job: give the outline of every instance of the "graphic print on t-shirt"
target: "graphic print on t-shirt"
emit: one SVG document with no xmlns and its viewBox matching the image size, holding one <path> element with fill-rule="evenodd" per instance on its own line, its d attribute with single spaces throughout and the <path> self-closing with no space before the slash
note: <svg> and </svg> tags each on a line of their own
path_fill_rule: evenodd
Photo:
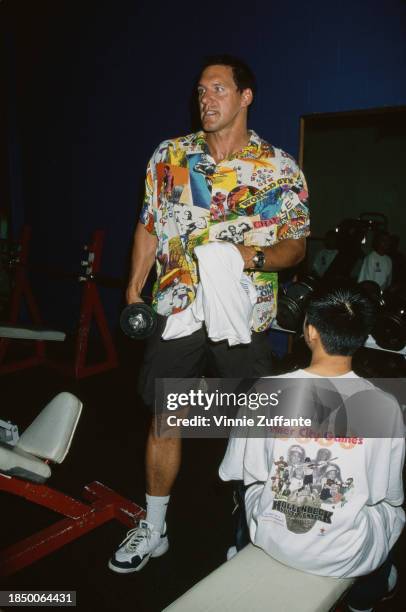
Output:
<svg viewBox="0 0 406 612">
<path fill-rule="evenodd" d="M 327 448 L 319 448 L 314 458 L 307 456 L 304 448 L 298 444 L 293 444 L 288 449 L 286 458 L 282 454 L 274 463 L 271 473 L 272 490 L 274 494 L 272 509 L 285 515 L 287 529 L 294 533 L 306 533 L 319 521 L 328 525 L 332 523 L 334 511 L 346 503 L 354 488 L 354 477 L 343 477 L 339 466 L 336 462 L 338 458 L 332 456 L 332 451 Z"/>
</svg>

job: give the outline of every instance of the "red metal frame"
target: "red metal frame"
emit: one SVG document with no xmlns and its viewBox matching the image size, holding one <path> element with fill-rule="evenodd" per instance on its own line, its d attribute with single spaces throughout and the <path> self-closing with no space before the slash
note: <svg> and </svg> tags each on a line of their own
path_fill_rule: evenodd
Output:
<svg viewBox="0 0 406 612">
<path fill-rule="evenodd" d="M 72 364 L 61 363 L 54 360 L 46 359 L 44 341 L 35 340 L 35 351 L 34 355 L 26 359 L 4 363 L 5 358 L 11 339 L 0 338 L 0 375 L 26 368 L 44 364 L 54 367 L 69 376 L 79 379 L 111 369 L 118 366 L 118 357 L 103 308 L 94 276 L 99 273 L 104 239 L 104 230 L 96 230 L 93 235 L 91 244 L 87 247 L 88 255 L 88 261 L 81 263 L 86 266 L 86 271 L 81 279 L 83 283 L 83 289 L 75 352 Z M 35 325 L 43 326 L 39 311 L 27 277 L 26 271 L 31 233 L 31 227 L 24 226 L 20 243 L 20 251 L 19 258 L 15 265 L 15 282 L 11 298 L 9 324 L 18 325 L 18 318 L 22 301 L 25 297 L 30 315 Z M 100 362 L 88 364 L 86 362 L 90 329 L 93 319 L 97 325 L 106 354 L 105 359 Z"/>
<path fill-rule="evenodd" d="M 101 257 L 104 239 L 104 230 L 96 230 L 93 236 L 91 244 L 87 247 L 89 260 L 81 265 L 87 265 L 87 270 L 82 279 L 84 283 L 78 330 L 77 334 L 75 356 L 73 365 L 59 364 L 53 361 L 48 362 L 51 366 L 56 367 L 65 373 L 79 379 L 114 368 L 118 366 L 118 359 L 116 349 L 108 325 L 96 284 L 95 277 L 100 269 Z M 98 327 L 106 353 L 104 361 L 87 365 L 86 360 L 90 328 L 93 317 Z"/>
<path fill-rule="evenodd" d="M 30 286 L 26 273 L 26 268 L 28 257 L 31 235 L 31 228 L 28 226 L 24 226 L 19 244 L 19 253 L 18 258 L 13 264 L 15 268 L 15 272 L 14 285 L 10 301 L 9 320 L 8 322 L 13 325 L 17 323 L 23 298 L 25 298 L 28 310 L 34 324 L 41 326 L 43 325 L 37 304 Z M 9 345 L 12 340 L 7 338 L 0 338 L 0 374 L 4 374 L 39 365 L 45 362 L 45 346 L 44 341 L 35 341 L 35 347 L 34 354 L 27 358 L 15 361 L 5 362 L 6 355 Z"/>
<path fill-rule="evenodd" d="M 98 481 L 93 482 L 85 486 L 82 496 L 91 503 L 84 503 L 42 484 L 37 484 L 0 474 L 0 490 L 20 496 L 32 502 L 48 508 L 67 517 L 25 539 L 0 551 L 0 576 L 9 576 L 40 559 L 48 555 L 88 532 L 109 521 L 115 519 L 130 528 L 134 527 L 136 522 L 145 517 L 145 512 L 141 507 L 118 494 Z"/>
</svg>

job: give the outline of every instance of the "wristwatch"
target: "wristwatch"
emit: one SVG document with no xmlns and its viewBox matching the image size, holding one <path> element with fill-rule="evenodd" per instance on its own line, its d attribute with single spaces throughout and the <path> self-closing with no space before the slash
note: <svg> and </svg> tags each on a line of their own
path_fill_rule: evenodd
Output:
<svg viewBox="0 0 406 612">
<path fill-rule="evenodd" d="M 257 253 L 253 256 L 252 260 L 254 264 L 255 269 L 261 269 L 264 267 L 265 261 L 265 255 L 263 251 L 259 248 L 258 247 L 254 247 Z"/>
</svg>

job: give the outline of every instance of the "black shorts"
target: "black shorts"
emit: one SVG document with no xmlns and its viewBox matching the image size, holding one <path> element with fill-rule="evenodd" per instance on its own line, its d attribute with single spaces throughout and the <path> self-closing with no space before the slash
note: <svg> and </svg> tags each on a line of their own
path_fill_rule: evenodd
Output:
<svg viewBox="0 0 406 612">
<path fill-rule="evenodd" d="M 230 378 L 255 378 L 271 375 L 271 354 L 270 343 L 266 333 L 259 333 L 253 332 L 251 344 L 240 344 L 229 348 L 228 341 L 214 342 L 210 341 L 204 327 L 190 335 L 182 338 L 171 340 L 162 340 L 161 336 L 168 318 L 158 315 L 157 329 L 154 335 L 148 338 L 138 384 L 138 391 L 146 405 L 153 411 L 154 404 L 155 382 L 156 378 L 195 378 L 208 374 L 213 377 Z"/>
</svg>

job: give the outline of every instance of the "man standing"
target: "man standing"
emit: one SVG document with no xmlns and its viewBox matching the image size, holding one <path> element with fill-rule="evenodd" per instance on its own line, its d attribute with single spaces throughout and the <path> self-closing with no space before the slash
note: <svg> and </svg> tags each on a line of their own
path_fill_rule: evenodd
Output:
<svg viewBox="0 0 406 612">
<path fill-rule="evenodd" d="M 145 200 L 135 235 L 132 258 L 132 268 L 127 293 L 127 303 L 140 302 L 142 290 L 152 266 L 156 263 L 157 279 L 154 289 L 153 307 L 158 314 L 158 332 L 149 340 L 140 377 L 139 389 L 145 404 L 152 407 L 154 403 L 154 386 L 156 378 L 200 377 L 204 372 L 206 356 L 210 353 L 219 376 L 234 378 L 262 376 L 270 373 L 270 354 L 268 338 L 263 332 L 268 328 L 276 314 L 277 271 L 298 264 L 305 255 L 305 238 L 309 232 L 307 195 L 304 178 L 297 164 L 289 155 L 265 142 L 254 132 L 247 129 L 247 114 L 255 92 L 255 78 L 247 65 L 232 56 L 220 56 L 208 59 L 201 73 L 197 89 L 202 128 L 200 132 L 164 142 L 156 149 L 147 169 Z M 161 337 L 168 316 L 176 312 L 174 296 L 179 282 L 191 289 L 189 295 L 194 296 L 199 279 L 194 250 L 196 246 L 212 241 L 228 226 L 238 224 L 242 219 L 246 225 L 243 244 L 235 244 L 258 293 L 258 301 L 254 308 L 254 330 L 251 343 L 229 347 L 227 342 L 210 343 L 203 328 L 184 338 L 163 341 Z M 157 436 L 153 417 L 146 450 L 147 515 L 137 528 L 130 531 L 108 564 L 111 570 L 121 573 L 139 571 L 150 558 L 162 555 L 168 548 L 165 519 L 170 492 L 178 472 L 181 458 L 181 438 L 161 438 Z M 180 208 L 186 213 L 192 230 L 186 235 L 182 228 Z M 168 168 L 172 177 L 172 196 L 167 198 L 166 179 Z M 266 246 L 271 227 L 275 229 L 275 243 L 271 246 Z M 218 217 L 219 196 L 224 210 L 221 221 Z M 285 206 L 286 194 L 291 194 L 289 207 Z"/>
</svg>

